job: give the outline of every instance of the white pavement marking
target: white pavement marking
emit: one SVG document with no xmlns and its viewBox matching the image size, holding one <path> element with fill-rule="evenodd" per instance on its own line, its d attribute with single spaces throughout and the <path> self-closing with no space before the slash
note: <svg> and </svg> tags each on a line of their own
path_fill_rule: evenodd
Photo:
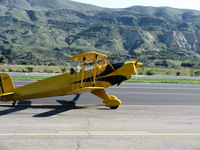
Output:
<svg viewBox="0 0 200 150">
<path fill-rule="evenodd" d="M 200 136 L 200 133 L 198 132 L 193 132 L 183 133 L 185 132 L 177 133 L 163 133 L 143 132 L 122 132 L 106 131 L 107 132 L 101 131 L 87 131 L 89 132 L 84 131 L 82 131 L 77 132 L 65 132 L 45 133 L 0 133 L 0 136 L 86 136 L 90 135 L 97 136 Z"/>
<path fill-rule="evenodd" d="M 196 89 L 199 90 L 200 88 L 194 87 L 196 88 L 182 88 L 176 87 L 178 88 L 170 87 L 165 87 L 167 88 L 163 87 L 111 87 L 109 88 L 114 88 L 118 89 L 119 88 L 124 89 L 122 88 L 127 89 L 156 89 L 154 90 L 166 89 L 179 90 L 179 89 L 184 90 L 192 90 Z"/>
<path fill-rule="evenodd" d="M 144 95 L 162 95 L 177 96 L 195 96 L 193 95 L 199 96 L 200 94 L 198 93 L 180 93 L 182 92 L 178 93 L 170 93 L 170 94 L 158 92 L 150 92 L 152 93 L 148 92 L 138 91 L 139 92 L 131 91 L 126 91 L 122 93 L 126 94 L 124 93 L 128 94 L 127 93 L 131 95 L 139 94 Z"/>
</svg>

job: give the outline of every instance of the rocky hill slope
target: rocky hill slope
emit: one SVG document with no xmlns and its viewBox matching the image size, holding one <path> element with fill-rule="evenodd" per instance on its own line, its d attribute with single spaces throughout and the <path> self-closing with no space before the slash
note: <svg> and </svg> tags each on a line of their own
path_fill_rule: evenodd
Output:
<svg viewBox="0 0 200 150">
<path fill-rule="evenodd" d="M 96 51 L 108 54 L 111 58 L 126 59 L 136 55 L 146 61 L 165 60 L 181 60 L 179 61 L 189 60 L 198 61 L 200 52 L 200 11 L 192 10 L 168 8 L 169 7 L 148 7 L 136 6 L 123 9 L 108 9 L 66 0 L 0 0 L 0 63 L 27 64 L 43 64 L 52 65 L 65 63 L 68 57 L 79 52 L 90 51 Z"/>
</svg>

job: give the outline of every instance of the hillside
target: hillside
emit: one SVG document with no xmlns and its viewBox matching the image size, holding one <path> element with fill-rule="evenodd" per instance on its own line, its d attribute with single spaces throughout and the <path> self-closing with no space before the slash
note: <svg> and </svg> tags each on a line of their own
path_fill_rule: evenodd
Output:
<svg viewBox="0 0 200 150">
<path fill-rule="evenodd" d="M 197 62 L 200 60 L 200 11 L 192 10 L 178 9 L 166 7 L 148 7 L 136 6 L 123 9 L 108 9 L 66 0 L 0 0 L 0 63 L 21 64 L 41 64 L 52 65 L 65 63 L 68 57 L 77 53 L 87 51 L 96 51 L 108 54 L 111 58 L 122 59 L 128 59 L 136 55 L 140 57 L 144 61 L 148 62 L 164 60 L 171 60 L 180 61 L 191 60 Z"/>
</svg>

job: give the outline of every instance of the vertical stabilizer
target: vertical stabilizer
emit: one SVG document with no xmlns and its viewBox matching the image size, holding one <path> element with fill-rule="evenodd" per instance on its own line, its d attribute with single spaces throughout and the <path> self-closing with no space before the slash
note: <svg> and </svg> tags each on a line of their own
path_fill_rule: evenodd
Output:
<svg viewBox="0 0 200 150">
<path fill-rule="evenodd" d="M 6 73 L 0 73 L 0 94 L 5 93 L 13 92 L 14 88 L 13 82 L 10 76 Z"/>
</svg>

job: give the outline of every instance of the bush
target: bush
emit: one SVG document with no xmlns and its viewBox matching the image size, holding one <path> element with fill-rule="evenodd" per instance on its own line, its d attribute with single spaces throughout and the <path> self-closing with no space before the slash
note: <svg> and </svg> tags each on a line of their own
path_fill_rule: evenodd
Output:
<svg viewBox="0 0 200 150">
<path fill-rule="evenodd" d="M 14 69 L 10 68 L 9 67 L 8 72 L 13 72 L 13 70 Z"/>
<path fill-rule="evenodd" d="M 157 61 L 155 64 L 155 66 L 159 66 L 168 67 L 169 65 L 167 61 L 165 60 L 161 61 Z"/>
<path fill-rule="evenodd" d="M 44 72 L 47 73 L 53 73 L 53 71 L 48 69 L 45 69 Z"/>
<path fill-rule="evenodd" d="M 62 73 L 66 72 L 66 68 L 61 68 Z"/>
<path fill-rule="evenodd" d="M 156 73 L 152 70 L 148 70 L 146 73 L 146 75 L 154 75 Z"/>
<path fill-rule="evenodd" d="M 181 72 L 176 72 L 176 76 L 180 76 Z"/>
<path fill-rule="evenodd" d="M 199 76 L 200 74 L 200 70 L 196 71 L 194 73 L 195 76 Z"/>
<path fill-rule="evenodd" d="M 194 67 L 195 64 L 191 62 L 182 62 L 181 67 L 191 67 L 189 68 Z"/>
<path fill-rule="evenodd" d="M 27 71 L 29 72 L 33 72 L 33 67 L 27 67 Z"/>
</svg>

